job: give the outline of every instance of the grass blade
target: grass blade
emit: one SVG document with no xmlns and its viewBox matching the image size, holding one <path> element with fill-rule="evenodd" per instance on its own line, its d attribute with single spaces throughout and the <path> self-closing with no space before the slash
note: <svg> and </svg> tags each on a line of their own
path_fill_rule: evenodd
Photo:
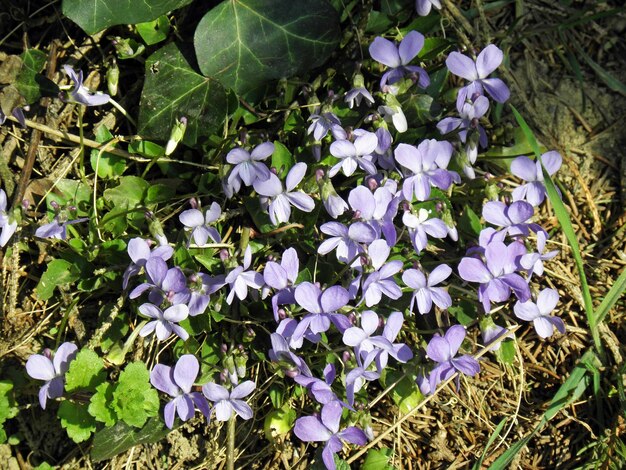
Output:
<svg viewBox="0 0 626 470">
<path fill-rule="evenodd" d="M 624 269 L 609 291 L 598 308 L 595 313 L 596 322 L 599 324 L 604 318 L 615 304 L 619 300 L 626 289 L 626 271 Z"/>
<path fill-rule="evenodd" d="M 550 176 L 544 168 L 544 182 L 548 196 L 554 208 L 555 214 L 568 241 L 579 273 L 584 307 L 595 346 L 598 352 L 602 352 L 602 347 L 597 326 L 597 322 L 594 312 L 592 299 L 584 269 L 584 265 L 577 237 L 572 225 L 568 212 L 564 205 Z M 523 118 L 514 106 L 510 105 L 513 113 L 518 123 L 530 144 L 539 162 L 541 162 L 541 151 L 532 131 Z"/>
<path fill-rule="evenodd" d="M 506 423 L 507 419 L 505 418 L 500 421 L 500 422 L 495 429 L 490 437 L 480 458 L 477 462 L 473 465 L 472 470 L 481 470 L 483 462 L 487 454 L 487 452 L 495 440 L 500 434 Z"/>
<path fill-rule="evenodd" d="M 577 45 L 575 45 L 578 53 L 588 64 L 595 72 L 605 83 L 610 89 L 623 95 L 626 96 L 626 86 L 608 72 L 605 70 L 588 55 Z"/>
</svg>

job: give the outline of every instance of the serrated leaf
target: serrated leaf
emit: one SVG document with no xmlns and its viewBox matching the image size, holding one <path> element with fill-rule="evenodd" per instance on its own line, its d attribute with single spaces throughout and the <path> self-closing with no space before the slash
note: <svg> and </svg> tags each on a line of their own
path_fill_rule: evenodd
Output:
<svg viewBox="0 0 626 470">
<path fill-rule="evenodd" d="M 62 259 L 54 259 L 49 263 L 36 288 L 36 292 L 39 299 L 44 300 L 48 300 L 51 298 L 56 287 L 74 282 L 80 278 L 81 274 L 80 270 L 73 264 Z"/>
<path fill-rule="evenodd" d="M 22 67 L 17 77 L 15 85 L 27 104 L 31 104 L 41 97 L 41 93 L 40 84 L 41 80 L 38 80 L 38 75 L 44 67 L 47 57 L 45 53 L 36 49 L 28 49 L 21 55 L 22 63 Z"/>
<path fill-rule="evenodd" d="M 106 372 L 104 368 L 103 360 L 93 351 L 88 349 L 84 349 L 78 352 L 76 357 L 71 363 L 68 371 L 65 377 L 65 390 L 70 393 L 79 390 L 95 391 L 97 386 L 101 384 L 106 379 Z"/>
<path fill-rule="evenodd" d="M 158 412 L 159 408 L 159 400 L 157 391 L 150 386 L 149 379 L 150 374 L 144 363 L 136 362 L 128 365 L 120 375 L 119 382 L 113 392 L 113 401 L 112 405 L 114 410 L 120 419 L 124 420 L 128 424 L 137 427 L 142 427 L 149 417 L 155 416 Z"/>
<path fill-rule="evenodd" d="M 212 76 L 220 80 L 224 86 L 231 88 L 239 94 L 243 94 L 259 87 L 270 80 L 290 76 L 322 64 L 337 46 L 340 36 L 338 12 L 325 0 L 292 0 L 288 2 L 269 2 L 262 0 L 232 0 L 223 2 L 208 12 L 201 20 L 196 30 L 194 43 L 200 69 L 204 75 Z"/>
<path fill-rule="evenodd" d="M 13 383 L 9 380 L 0 380 L 0 426 L 8 419 L 15 417 L 18 413 L 18 409 L 17 404 L 14 397 L 13 388 Z"/>
<path fill-rule="evenodd" d="M 91 454 L 92 459 L 97 462 L 109 459 L 137 445 L 156 442 L 166 436 L 169 431 L 162 423 L 161 418 L 151 418 L 142 429 L 138 430 L 121 421 L 109 428 L 104 429 L 95 434 Z"/>
<path fill-rule="evenodd" d="M 168 138 L 175 122 L 184 116 L 189 121 L 182 142 L 192 147 L 201 137 L 206 137 L 217 131 L 221 126 L 228 113 L 229 105 L 229 97 L 223 86 L 217 81 L 211 78 L 204 77 L 196 72 L 187 58 L 189 54 L 177 44 L 171 43 L 151 55 L 146 62 L 146 77 L 141 97 L 139 119 L 139 133 L 145 137 L 164 140 Z"/>
<path fill-rule="evenodd" d="M 87 412 L 87 405 L 75 403 L 67 400 L 61 402 L 58 410 L 57 415 L 61 421 L 61 425 L 66 431 L 68 435 L 74 442 L 79 443 L 87 440 L 96 429 L 96 423 L 94 418 Z"/>
<path fill-rule="evenodd" d="M 126 24 L 133 24 L 151 21 L 168 12 L 189 4 L 193 0 L 154 0 L 137 2 L 125 0 L 63 0 L 62 9 L 63 14 L 76 23 L 87 33 L 92 35 L 113 25 Z"/>
<path fill-rule="evenodd" d="M 113 426 L 117 420 L 117 416 L 112 408 L 111 403 L 113 400 L 113 385 L 107 382 L 103 382 L 96 389 L 96 393 L 91 397 L 88 412 L 98 421 L 102 422 L 107 426 Z"/>
</svg>

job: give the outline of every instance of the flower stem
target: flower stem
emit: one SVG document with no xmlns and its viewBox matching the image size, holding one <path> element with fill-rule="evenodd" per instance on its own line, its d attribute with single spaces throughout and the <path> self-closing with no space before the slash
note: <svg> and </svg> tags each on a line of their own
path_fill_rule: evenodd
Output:
<svg viewBox="0 0 626 470">
<path fill-rule="evenodd" d="M 227 463 L 226 470 L 234 470 L 235 456 L 235 442 L 236 420 L 236 413 L 228 420 L 227 437 Z"/>
<path fill-rule="evenodd" d="M 79 105 L 78 110 L 78 116 L 79 136 L 80 140 L 79 163 L 79 175 L 82 181 L 87 185 L 84 163 L 85 155 L 84 134 L 83 125 L 83 121 L 84 107 Z"/>
<path fill-rule="evenodd" d="M 110 99 L 110 103 L 132 124 L 136 129 L 137 127 L 137 123 L 128 113 L 120 104 L 111 97 Z"/>
</svg>

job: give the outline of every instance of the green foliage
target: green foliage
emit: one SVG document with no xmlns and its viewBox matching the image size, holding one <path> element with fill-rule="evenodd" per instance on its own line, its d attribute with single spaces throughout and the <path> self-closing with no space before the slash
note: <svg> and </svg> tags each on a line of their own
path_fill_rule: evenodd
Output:
<svg viewBox="0 0 626 470">
<path fill-rule="evenodd" d="M 70 393 L 80 390 L 95 392 L 96 388 L 106 379 L 106 372 L 104 368 L 103 360 L 93 351 L 88 349 L 82 349 L 71 363 L 68 371 L 65 377 L 65 390 Z"/>
<path fill-rule="evenodd" d="M 90 161 L 92 169 L 96 172 L 99 178 L 108 179 L 117 177 L 122 175 L 126 169 L 126 163 L 125 159 L 117 155 L 107 152 L 100 152 L 99 150 L 93 149 L 91 152 L 91 156 Z M 104 143 L 113 139 L 113 136 L 107 128 L 103 124 L 96 129 L 95 136 L 97 142 Z"/>
<path fill-rule="evenodd" d="M 229 97 L 223 86 L 215 80 L 198 74 L 191 65 L 194 61 L 188 58 L 190 53 L 177 44 L 171 43 L 151 55 L 146 62 L 146 77 L 141 97 L 139 117 L 139 131 L 142 136 L 158 139 L 169 135 L 174 123 L 183 116 L 189 121 L 182 142 L 192 146 L 202 137 L 206 137 L 215 132 L 220 128 L 229 111 Z"/>
<path fill-rule="evenodd" d="M 45 200 L 50 208 L 50 202 L 54 201 L 61 206 L 72 205 L 77 208 L 76 216 L 87 216 L 92 207 L 91 190 L 88 186 L 81 181 L 63 178 L 57 181 L 55 185 L 55 191 L 48 194 Z"/>
<path fill-rule="evenodd" d="M 93 442 L 93 446 L 91 452 L 92 459 L 97 462 L 111 458 L 137 445 L 156 442 L 162 439 L 166 436 L 169 431 L 162 423 L 161 418 L 152 418 L 139 430 L 132 427 L 122 421 L 117 422 L 114 426 L 102 430 L 96 433 Z"/>
<path fill-rule="evenodd" d="M 286 434 L 291 430 L 296 419 L 296 411 L 287 405 L 279 409 L 276 409 L 267 414 L 264 421 L 264 430 L 266 439 L 273 441 L 275 437 Z"/>
<path fill-rule="evenodd" d="M 9 380 L 1 380 L 0 383 L 0 445 L 7 441 L 7 436 L 4 427 L 4 422 L 9 419 L 15 417 L 19 411 L 14 397 L 13 388 L 13 383 Z"/>
<path fill-rule="evenodd" d="M 18 90 L 24 99 L 26 104 L 31 104 L 41 97 L 40 81 L 42 77 L 39 74 L 45 65 L 46 59 L 46 54 L 36 49 L 28 49 L 21 55 L 22 63 L 22 67 L 17 78 L 15 85 Z"/>
<path fill-rule="evenodd" d="M 107 426 L 112 426 L 118 421 L 117 416 L 111 406 L 113 399 L 113 392 L 114 386 L 107 382 L 104 382 L 96 387 L 96 393 L 91 397 L 88 411 L 97 421 L 102 422 Z"/>
<path fill-rule="evenodd" d="M 44 300 L 49 300 L 52 296 L 56 287 L 62 286 L 74 282 L 80 278 L 81 274 L 80 270 L 75 264 L 63 259 L 54 259 L 49 263 L 36 288 L 36 292 L 39 299 Z"/>
<path fill-rule="evenodd" d="M 153 20 L 168 12 L 189 4 L 193 0 L 154 0 L 139 2 L 124 0 L 63 0 L 62 9 L 63 14 L 76 23 L 88 34 L 92 35 L 113 25 L 142 23 Z"/>
<path fill-rule="evenodd" d="M 135 362 L 126 366 L 125 370 L 120 374 L 119 381 L 113 392 L 113 397 L 112 406 L 119 419 L 124 420 L 127 424 L 140 428 L 145 424 L 149 417 L 156 416 L 159 410 L 159 400 L 157 391 L 150 386 L 149 379 L 149 372 L 144 363 L 140 362 Z"/>
<path fill-rule="evenodd" d="M 392 450 L 388 448 L 382 448 L 380 449 L 370 449 L 367 454 L 364 462 L 362 466 L 361 465 L 361 470 L 394 470 L 394 467 L 389 462 L 393 454 Z"/>
<path fill-rule="evenodd" d="M 170 28 L 170 23 L 167 15 L 163 15 L 152 21 L 137 24 L 136 29 L 139 34 L 147 45 L 153 45 L 165 40 L 167 38 Z"/>
<path fill-rule="evenodd" d="M 294 75 L 323 63 L 338 44 L 340 32 L 337 11 L 325 0 L 292 0 L 288 2 L 267 2 L 263 0 L 241 0 L 236 2 L 223 2 L 208 12 L 201 20 L 196 30 L 194 41 L 199 67 L 203 74 L 219 79 L 224 86 L 231 88 L 239 94 L 244 94 L 259 87 L 269 80 Z"/>
<path fill-rule="evenodd" d="M 284 179 L 291 168 L 296 163 L 294 158 L 292 154 L 287 147 L 277 140 L 273 142 L 275 150 L 271 158 L 271 166 L 277 169 L 277 176 L 282 179 Z"/>
<path fill-rule="evenodd" d="M 66 400 L 61 402 L 58 410 L 57 415 L 61 421 L 61 425 L 66 431 L 68 435 L 74 442 L 79 443 L 87 440 L 96 429 L 96 420 L 89 414 L 87 405 Z"/>
</svg>

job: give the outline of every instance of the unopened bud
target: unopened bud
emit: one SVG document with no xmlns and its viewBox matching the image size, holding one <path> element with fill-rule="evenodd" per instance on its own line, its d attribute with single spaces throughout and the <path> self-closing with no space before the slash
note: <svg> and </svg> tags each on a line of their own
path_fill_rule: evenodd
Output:
<svg viewBox="0 0 626 470">
<path fill-rule="evenodd" d="M 277 313 L 280 320 L 287 318 L 287 314 L 285 310 L 281 308 L 279 308 Z"/>
<path fill-rule="evenodd" d="M 59 209 L 60 206 L 59 205 L 56 201 L 52 201 L 51 200 L 50 205 L 55 211 Z"/>
<path fill-rule="evenodd" d="M 106 73 L 107 87 L 108 91 L 111 96 L 116 96 L 118 91 L 118 87 L 120 74 L 120 71 L 115 61 L 113 61 L 109 66 Z"/>
<path fill-rule="evenodd" d="M 224 262 L 229 259 L 230 255 L 227 249 L 226 248 L 222 248 L 219 253 L 220 259 L 223 263 Z"/>
<path fill-rule="evenodd" d="M 318 169 L 317 169 L 315 173 L 316 181 L 319 182 L 324 179 L 325 174 L 324 170 L 320 168 Z"/>
<path fill-rule="evenodd" d="M 367 185 L 367 187 L 372 191 L 376 190 L 377 189 L 379 185 L 375 178 L 371 177 L 369 177 L 366 179 Z"/>
<path fill-rule="evenodd" d="M 186 130 L 187 124 L 187 117 L 182 117 L 177 121 L 175 122 L 171 132 L 170 137 L 166 145 L 165 154 L 167 156 L 171 155 L 175 150 L 178 145 L 183 139 Z"/>
<path fill-rule="evenodd" d="M 349 351 L 344 351 L 342 354 L 342 362 L 347 363 L 350 361 L 351 357 L 351 355 Z"/>
</svg>

